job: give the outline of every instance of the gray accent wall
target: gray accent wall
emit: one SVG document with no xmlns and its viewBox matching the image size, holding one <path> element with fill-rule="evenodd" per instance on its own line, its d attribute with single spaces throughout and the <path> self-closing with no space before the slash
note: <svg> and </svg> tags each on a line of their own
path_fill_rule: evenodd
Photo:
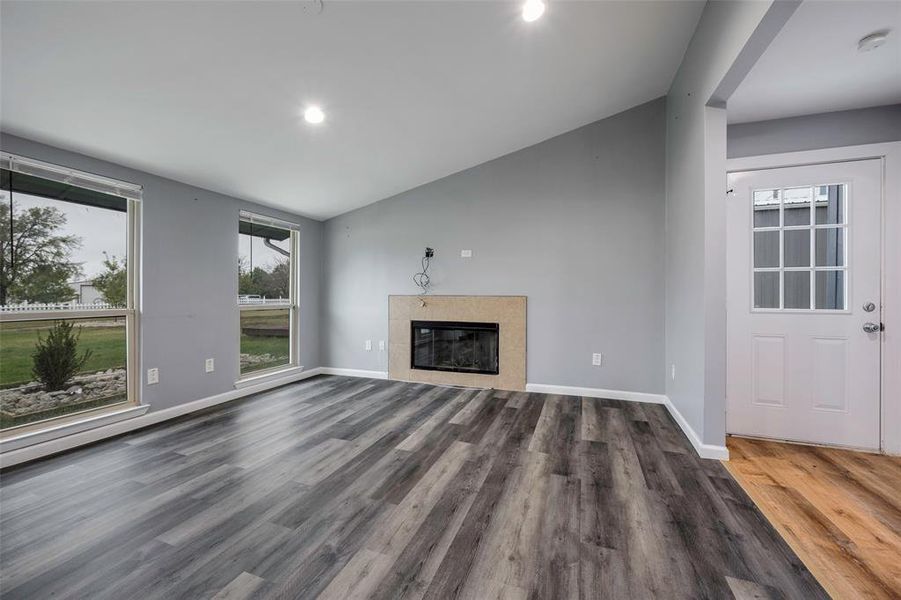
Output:
<svg viewBox="0 0 901 600">
<path fill-rule="evenodd" d="M 331 367 L 386 371 L 388 353 L 378 351 L 378 340 L 388 340 L 388 294 L 417 294 L 413 280 L 426 245 L 437 250 L 430 272 L 435 294 L 527 295 L 527 382 L 655 393 L 663 393 L 664 237 L 664 172 L 665 102 L 662 98 L 497 159 L 327 221 L 323 232 L 323 364 Z M 591 354 L 604 353 L 604 366 L 592 367 Z M 462 249 L 472 250 L 472 259 L 460 258 Z M 372 352 L 364 349 L 366 339 L 372 340 Z"/>
<path fill-rule="evenodd" d="M 142 250 L 141 371 L 154 367 L 160 368 L 160 384 L 148 386 L 142 382 L 142 402 L 151 405 L 151 412 L 233 390 L 238 377 L 237 232 L 239 210 L 247 210 L 297 223 L 300 228 L 300 363 L 308 368 L 320 366 L 319 289 L 321 258 L 320 254 L 322 226 L 319 222 L 11 135 L 3 134 L 0 143 L 4 151 L 141 185 L 144 189 L 142 204 Z M 204 359 L 215 357 L 216 371 L 208 374 L 204 372 Z"/>
<path fill-rule="evenodd" d="M 728 125 L 727 150 L 729 158 L 733 158 L 828 148 L 897 141 L 901 140 L 901 104 L 809 115 L 756 122 Z"/>
<path fill-rule="evenodd" d="M 798 2 L 776 2 L 737 1 L 707 3 L 667 97 L 666 182 L 666 259 L 665 346 L 666 394 L 702 443 L 718 446 L 725 445 L 726 306 L 725 263 L 726 120 L 724 102 L 794 11 Z M 675 377 L 670 377 L 675 364 Z"/>
</svg>

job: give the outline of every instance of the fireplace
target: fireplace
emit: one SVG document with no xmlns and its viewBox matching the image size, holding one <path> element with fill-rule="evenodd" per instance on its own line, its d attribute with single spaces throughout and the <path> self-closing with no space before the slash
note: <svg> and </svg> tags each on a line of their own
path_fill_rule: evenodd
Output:
<svg viewBox="0 0 901 600">
<path fill-rule="evenodd" d="M 499 323 L 491 323 L 439 321 L 420 321 L 412 320 L 411 325 L 411 369 L 494 375 L 499 374 Z"/>
<path fill-rule="evenodd" d="M 527 298 L 523 296 L 390 295 L 389 302 L 388 376 L 391 380 L 505 390 L 526 391 L 526 330 Z M 479 359 L 463 361 L 462 356 L 471 351 L 480 353 Z M 449 335 L 446 329 L 466 329 L 453 336 Z M 467 343 L 471 349 L 459 352 Z M 417 331 L 417 327 L 424 327 L 429 332 Z"/>
</svg>

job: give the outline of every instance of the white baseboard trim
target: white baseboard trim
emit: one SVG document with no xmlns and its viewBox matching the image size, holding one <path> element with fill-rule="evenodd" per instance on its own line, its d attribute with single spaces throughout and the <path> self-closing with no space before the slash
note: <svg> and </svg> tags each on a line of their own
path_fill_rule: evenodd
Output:
<svg viewBox="0 0 901 600">
<path fill-rule="evenodd" d="M 388 373 L 383 371 L 352 369 L 331 367 L 320 367 L 320 373 L 326 375 L 335 375 L 353 377 L 379 379 L 388 379 Z"/>
<path fill-rule="evenodd" d="M 100 423 L 95 427 L 88 430 L 36 443 L 4 452 L 0 456 L 0 468 L 5 468 L 61 452 L 145 427 L 257 393 L 322 374 L 321 368 L 313 368 L 305 371 L 291 374 L 279 379 L 266 381 L 250 386 L 244 387 L 158 411 L 151 411 L 144 414 L 109 424 Z M 12 438 L 7 442 L 13 442 L 17 438 Z"/>
<path fill-rule="evenodd" d="M 540 393 L 610 399 L 661 404 L 666 404 L 666 396 L 661 394 L 646 393 L 620 390 L 555 385 L 547 384 L 527 383 L 525 391 Z"/>
<path fill-rule="evenodd" d="M 665 398 L 665 405 L 668 410 L 689 440 L 696 451 L 701 458 L 721 460 L 729 460 L 729 452 L 727 447 L 718 445 L 704 444 L 695 431 L 667 396 Z"/>
<path fill-rule="evenodd" d="M 280 386 L 312 377 L 320 374 L 379 379 L 388 379 L 388 372 L 328 367 L 318 367 L 271 380 L 157 411 L 147 412 L 147 407 L 135 407 L 133 417 L 111 423 L 100 418 L 90 429 L 21 447 L 21 443 L 13 445 L 11 450 L 0 453 L 0 468 L 5 468 L 61 452 L 145 427 Z M 728 460 L 729 455 L 727 447 L 701 443 L 699 437 L 666 395 L 627 391 L 542 384 L 527 384 L 526 390 L 530 392 L 591 397 L 664 404 L 702 458 Z M 14 442 L 15 437 L 6 442 Z"/>
</svg>

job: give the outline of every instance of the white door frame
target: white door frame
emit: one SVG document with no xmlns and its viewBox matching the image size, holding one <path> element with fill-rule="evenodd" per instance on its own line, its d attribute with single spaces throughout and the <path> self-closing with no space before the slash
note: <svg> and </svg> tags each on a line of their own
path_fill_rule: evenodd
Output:
<svg viewBox="0 0 901 600">
<path fill-rule="evenodd" d="M 882 159 L 882 259 L 881 280 L 883 309 L 882 318 L 885 328 L 882 337 L 881 368 L 880 437 L 881 452 L 901 456 L 901 142 L 864 145 L 736 158 L 727 160 L 727 173 L 870 159 Z"/>
</svg>

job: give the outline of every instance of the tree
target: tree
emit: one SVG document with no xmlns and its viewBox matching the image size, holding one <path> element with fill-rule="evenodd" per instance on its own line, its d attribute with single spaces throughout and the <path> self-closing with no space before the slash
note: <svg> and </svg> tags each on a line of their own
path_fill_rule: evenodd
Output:
<svg viewBox="0 0 901 600">
<path fill-rule="evenodd" d="M 0 305 L 7 304 L 10 300 L 37 302 L 61 302 L 70 300 L 76 295 L 65 283 L 78 276 L 81 270 L 79 265 L 70 261 L 71 253 L 80 246 L 80 238 L 72 235 L 62 235 L 58 232 L 66 224 L 66 216 L 55 207 L 34 207 L 16 211 L 11 201 L 7 204 L 0 204 Z"/>
<path fill-rule="evenodd" d="M 65 302 L 73 299 L 77 295 L 68 283 L 78 275 L 79 269 L 75 268 L 68 264 L 60 265 L 38 265 L 26 278 L 12 286 L 12 297 L 26 300 L 33 303 L 52 303 Z"/>
<path fill-rule="evenodd" d="M 107 255 L 103 261 L 105 271 L 98 276 L 93 280 L 93 284 L 101 293 L 105 302 L 112 305 L 119 306 L 125 306 L 127 301 L 127 278 L 126 259 L 120 261 L 114 256 Z"/>
<path fill-rule="evenodd" d="M 239 259 L 239 295 L 258 295 L 268 298 L 289 298 L 290 280 L 289 261 L 285 260 L 278 262 L 268 270 L 260 266 L 249 269 L 245 260 Z"/>
<path fill-rule="evenodd" d="M 239 257 L 238 262 L 238 271 L 239 295 L 247 295 L 256 294 L 256 288 L 250 271 L 248 267 L 248 263 L 247 258 Z"/>
<path fill-rule="evenodd" d="M 56 321 L 45 339 L 38 334 L 38 339 L 33 356 L 32 375 L 43 384 L 46 391 L 55 391 L 64 389 L 66 385 L 75 375 L 79 373 L 92 354 L 91 350 L 86 350 L 79 356 L 77 350 L 78 343 L 81 332 L 81 326 L 75 331 L 73 323 L 66 321 Z"/>
<path fill-rule="evenodd" d="M 269 273 L 268 287 L 268 297 L 277 298 L 289 298 L 290 277 L 289 260 L 282 260 L 275 265 Z"/>
</svg>

